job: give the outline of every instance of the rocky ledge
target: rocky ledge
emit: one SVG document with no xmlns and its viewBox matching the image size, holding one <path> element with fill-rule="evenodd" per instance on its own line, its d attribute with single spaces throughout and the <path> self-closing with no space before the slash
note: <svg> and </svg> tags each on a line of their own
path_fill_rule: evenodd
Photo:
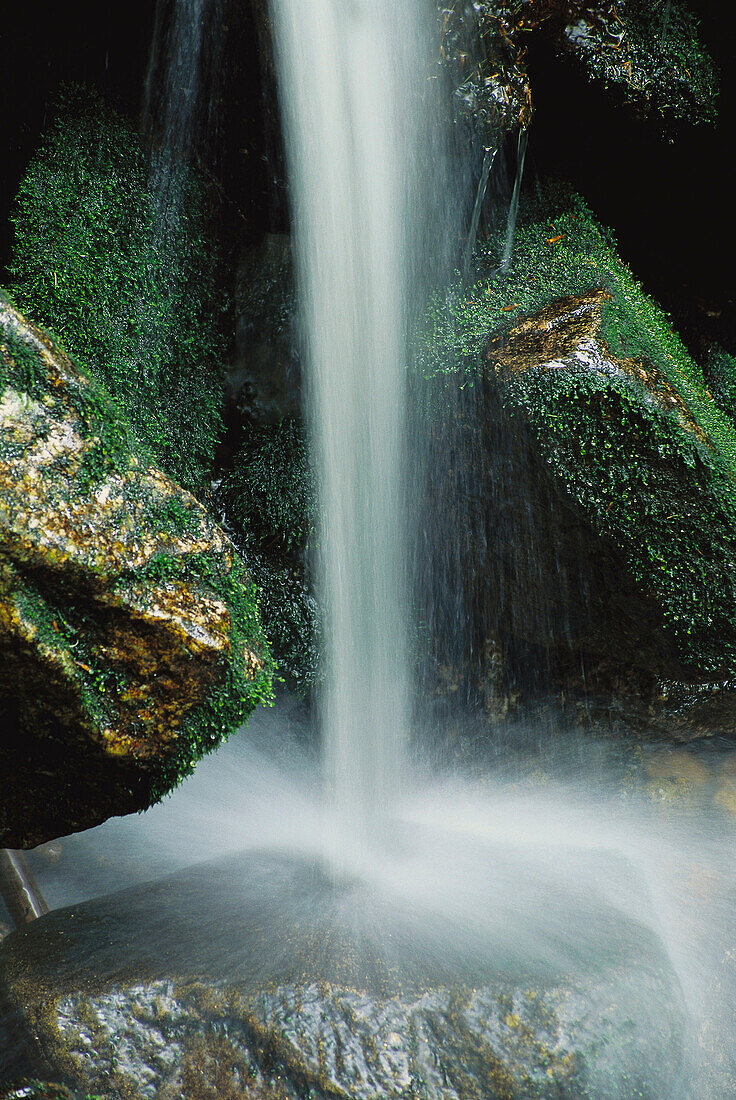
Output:
<svg viewBox="0 0 736 1100">
<path fill-rule="evenodd" d="M 47 915 L 6 939 L 0 949 L 0 1032 L 6 1064 L 0 1087 L 16 1087 L 26 1074 L 111 1100 L 354 1100 L 424 1097 L 446 1100 L 573 1098 L 600 1100 L 680 1098 L 688 1074 L 682 1002 L 673 973 L 650 934 L 621 918 L 599 913 L 577 959 L 570 953 L 568 973 L 527 965 L 508 972 L 493 941 L 469 950 L 461 929 L 442 929 L 442 951 L 414 910 L 402 914 L 359 882 L 336 882 L 314 862 L 258 852 L 203 865 L 163 880 Z"/>
</svg>

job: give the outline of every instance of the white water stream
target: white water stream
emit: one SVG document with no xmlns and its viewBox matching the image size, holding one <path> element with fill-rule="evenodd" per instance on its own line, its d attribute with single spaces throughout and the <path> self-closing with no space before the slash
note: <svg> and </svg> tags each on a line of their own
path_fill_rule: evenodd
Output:
<svg viewBox="0 0 736 1100">
<path fill-rule="evenodd" d="M 321 703 L 327 774 L 342 825 L 337 835 L 360 844 L 377 835 L 397 789 L 409 721 L 406 590 L 405 407 L 408 288 L 422 207 L 414 173 L 427 100 L 415 90 L 430 66 L 422 4 L 381 0 L 273 0 L 292 194 L 304 345 L 308 370 L 310 414 L 319 467 L 322 510 L 320 585 L 327 613 L 326 640 L 327 681 Z"/>
</svg>

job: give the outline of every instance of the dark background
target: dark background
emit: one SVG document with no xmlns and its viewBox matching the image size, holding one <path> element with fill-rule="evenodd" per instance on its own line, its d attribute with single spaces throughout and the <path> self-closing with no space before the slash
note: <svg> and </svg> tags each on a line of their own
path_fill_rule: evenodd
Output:
<svg viewBox="0 0 736 1100">
<path fill-rule="evenodd" d="M 655 123 L 640 120 L 596 84 L 590 84 L 572 63 L 557 59 L 542 40 L 532 46 L 529 56 L 535 106 L 527 163 L 529 178 L 552 171 L 569 179 L 618 238 L 621 253 L 648 290 L 669 312 L 696 356 L 715 338 L 736 354 L 736 316 L 733 265 L 736 254 L 736 223 L 731 162 L 736 131 L 736 76 L 733 63 L 734 45 L 727 0 L 694 0 L 705 42 L 723 74 L 718 127 L 682 127 L 670 144 Z M 27 0 L 4 9 L 0 26 L 0 115 L 3 125 L 0 183 L 0 268 L 7 264 L 12 237 L 9 218 L 20 178 L 38 145 L 60 82 L 70 80 L 93 84 L 128 115 L 139 115 L 156 0 L 130 0 L 125 4 L 83 0 Z M 229 51 L 236 59 L 223 86 L 221 140 L 235 152 L 218 164 L 228 190 L 255 230 L 283 228 L 283 209 L 273 200 L 275 166 L 264 159 L 270 143 L 263 124 L 264 88 L 253 27 L 247 16 Z"/>
</svg>

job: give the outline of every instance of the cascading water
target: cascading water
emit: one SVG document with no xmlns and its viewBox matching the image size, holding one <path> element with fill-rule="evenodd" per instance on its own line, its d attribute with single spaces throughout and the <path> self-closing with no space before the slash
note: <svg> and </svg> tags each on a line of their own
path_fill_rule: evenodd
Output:
<svg viewBox="0 0 736 1100">
<path fill-rule="evenodd" d="M 327 683 L 322 700 L 326 765 L 344 835 L 376 833 L 396 791 L 409 724 L 405 524 L 405 403 L 409 280 L 416 269 L 411 253 L 418 239 L 415 163 L 425 125 L 426 98 L 416 92 L 431 65 L 421 4 L 380 0 L 273 1 L 293 194 L 305 349 L 310 378 L 310 408 L 322 489 L 321 588 L 327 611 L 326 647 Z"/>
<path fill-rule="evenodd" d="M 426 1093 L 460 1100 L 496 1089 L 477 1043 L 506 1026 L 515 1055 L 543 1038 L 538 1082 L 523 1081 L 518 1095 L 587 1096 L 602 1100 L 727 1100 L 735 1094 L 727 1081 L 736 1062 L 732 1010 L 736 980 L 723 970 L 724 947 L 734 942 L 732 838 L 716 815 L 701 808 L 664 817 L 632 788 L 629 765 L 589 736 L 564 738 L 562 730 L 519 730 L 493 757 L 485 721 L 476 739 L 483 749 L 450 776 L 431 758 L 426 773 L 404 752 L 412 719 L 407 566 L 412 498 L 407 468 L 418 456 L 406 419 L 409 328 L 426 286 L 420 271 L 435 262 L 441 279 L 456 238 L 435 212 L 456 202 L 430 171 L 432 122 L 441 119 L 431 87 L 431 37 L 414 0 L 273 0 L 297 244 L 305 351 L 310 371 L 309 404 L 322 486 L 321 587 L 327 610 L 327 684 L 321 704 L 326 763 L 337 818 L 328 855 L 343 876 L 324 877 L 324 800 L 313 762 L 293 740 L 300 718 L 284 712 L 254 716 L 254 730 L 222 747 L 173 798 L 142 818 L 111 822 L 69 843 L 84 852 L 80 887 L 66 871 L 47 896 L 60 905 L 120 883 L 139 880 L 227 851 L 271 850 L 284 858 L 250 886 L 259 955 L 256 969 L 264 988 L 342 973 L 332 962 L 356 961 L 349 980 L 371 988 L 372 964 L 379 998 L 386 973 L 412 977 L 430 1003 L 433 986 L 452 989 L 451 1012 L 434 1014 L 427 1033 L 368 1033 L 363 1067 L 380 1060 L 387 1085 L 346 1086 L 352 1096 L 413 1095 L 384 1051 L 405 1041 L 407 1065 L 419 1050 L 428 1081 L 446 1056 L 451 1070 Z M 457 401 L 451 377 L 438 396 L 439 415 L 458 423 L 425 447 L 423 467 L 411 475 L 418 500 L 434 499 L 424 486 L 435 471 L 437 506 L 418 524 L 433 556 L 427 584 L 428 630 L 454 642 L 473 605 L 488 630 L 487 606 L 472 587 L 487 583 L 483 568 L 467 578 L 468 562 L 485 555 L 491 517 L 485 496 L 490 450 L 497 451 L 492 477 L 519 487 L 518 443 L 503 449 L 478 414 L 489 402 L 480 384 Z M 478 1091 L 464 1089 L 464 1050 L 448 1051 L 444 1035 L 475 988 L 500 982 L 503 1018 L 477 1012 L 469 1057 L 481 1078 Z M 231 967 L 243 947 L 218 920 L 217 898 L 208 898 L 201 939 Z M 498 545 L 517 562 L 521 543 L 535 565 L 541 533 L 525 517 L 508 519 Z M 554 1012 L 527 1032 L 513 998 L 535 1000 L 552 981 Z M 554 1081 L 557 1008 L 567 1005 L 574 1043 Z M 510 263 L 524 149 L 522 139 L 505 255 Z M 318 1037 L 320 1076 L 335 1095 L 345 1081 L 332 1085 Z M 279 1031 L 280 1050 L 294 1039 L 294 1012 Z M 400 827 L 400 844 L 379 844 L 391 819 Z M 324 1015 L 300 992 L 297 1000 L 316 1021 Z M 157 913 L 154 931 L 168 950 L 166 923 Z M 200 0 L 182 0 L 181 11 L 195 18 Z M 502 598 L 499 617 L 513 616 L 513 597 Z M 405 993 L 392 987 L 391 1012 Z M 246 857 L 237 874 L 247 881 L 250 865 Z M 668 1043 L 647 1045 L 658 1032 Z"/>
</svg>

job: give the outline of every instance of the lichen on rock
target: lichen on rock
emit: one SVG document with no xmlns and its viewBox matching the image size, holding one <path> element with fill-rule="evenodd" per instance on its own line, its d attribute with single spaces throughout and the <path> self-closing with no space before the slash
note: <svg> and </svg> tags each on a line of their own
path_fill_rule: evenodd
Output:
<svg viewBox="0 0 736 1100">
<path fill-rule="evenodd" d="M 197 759 L 245 719 L 257 702 L 269 698 L 272 663 L 260 626 L 254 588 L 231 543 L 195 498 L 154 467 L 116 403 L 48 335 L 27 320 L 8 300 L 0 300 L 0 651 L 0 703 L 6 722 L 0 753 L 4 761 L 0 821 L 0 844 L 21 848 L 150 805 L 192 769 Z"/>
</svg>

